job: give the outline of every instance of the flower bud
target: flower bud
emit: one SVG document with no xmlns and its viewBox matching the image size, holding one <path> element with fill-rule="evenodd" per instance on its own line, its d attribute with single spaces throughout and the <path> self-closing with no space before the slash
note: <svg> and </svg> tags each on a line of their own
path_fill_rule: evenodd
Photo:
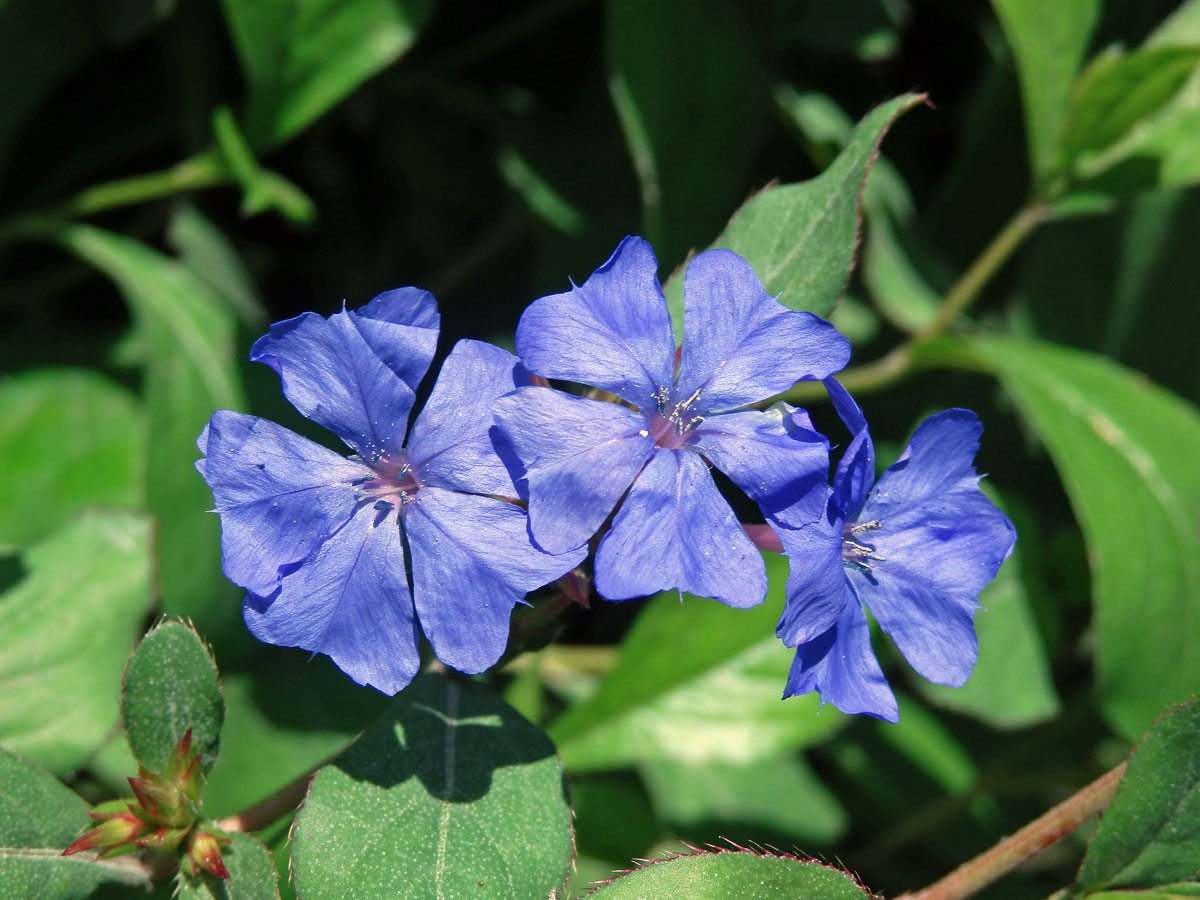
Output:
<svg viewBox="0 0 1200 900">
<path fill-rule="evenodd" d="M 188 843 L 187 859 L 193 876 L 198 875 L 200 868 L 220 878 L 229 878 L 230 874 L 221 857 L 220 847 L 229 845 L 233 839 L 208 830 L 198 829 L 192 835 Z"/>
<path fill-rule="evenodd" d="M 87 814 L 99 824 L 84 834 L 61 854 L 65 856 L 88 850 L 99 849 L 101 856 L 115 855 L 118 848 L 128 847 L 132 849 L 134 842 L 148 830 L 146 824 L 134 814 L 132 806 L 123 801 L 114 801 L 100 806 Z"/>
</svg>

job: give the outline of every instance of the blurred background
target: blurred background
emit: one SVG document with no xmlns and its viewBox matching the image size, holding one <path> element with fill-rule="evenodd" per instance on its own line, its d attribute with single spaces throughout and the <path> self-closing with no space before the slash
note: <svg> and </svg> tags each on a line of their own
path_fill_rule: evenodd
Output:
<svg viewBox="0 0 1200 900">
<path fill-rule="evenodd" d="M 300 652 L 257 646 L 243 633 L 237 591 L 223 582 L 207 491 L 192 471 L 194 439 L 214 407 L 244 408 L 326 441 L 283 402 L 274 373 L 244 361 L 267 323 L 312 309 L 326 315 L 402 284 L 433 290 L 443 312 L 442 354 L 461 336 L 507 344 L 526 303 L 586 278 L 626 234 L 641 233 L 656 246 L 664 280 L 692 251 L 709 245 L 744 199 L 768 184 L 810 179 L 833 160 L 855 122 L 881 101 L 915 89 L 930 99 L 898 121 L 885 141 L 860 265 L 833 319 L 854 341 L 856 363 L 882 356 L 975 258 L 1033 190 L 1020 85 L 1010 46 L 990 4 L 973 0 L 538 0 L 479 4 L 460 0 L 0 0 L 0 420 L 0 588 L 18 586 L 28 570 L 22 554 L 90 505 L 149 512 L 154 529 L 144 617 L 161 608 L 192 617 L 214 646 L 226 680 L 231 719 L 211 798 L 215 816 L 235 811 L 330 754 L 378 711 L 382 699 Z M 989 601 L 1017 609 L 989 662 L 992 680 L 973 695 L 921 690 L 893 653 L 887 668 L 901 695 L 901 726 L 849 720 L 768 694 L 778 713 L 813 720 L 772 759 L 705 759 L 691 767 L 638 750 L 609 758 L 570 755 L 582 882 L 678 841 L 750 841 L 834 858 L 889 895 L 928 882 L 1119 761 L 1129 746 L 1097 708 L 1091 653 L 1088 554 L 1057 471 L 993 381 L 977 374 L 936 372 L 861 397 L 887 464 L 921 416 L 946 406 L 971 406 L 987 425 L 978 465 L 1018 526 L 1022 541 Z M 977 308 L 981 327 L 1059 342 L 1112 357 L 1194 403 L 1200 402 L 1200 197 L 1187 186 L 1154 185 L 1042 226 L 986 289 Z M 511 672 L 510 701 L 542 724 L 592 690 L 643 603 L 572 611 L 556 647 Z M 1159 0 L 1108 0 L 1098 8 L 1084 59 L 1114 44 L 1136 48 L 1178 4 Z M 987 897 L 1044 897 L 1071 877 L 1082 838 L 1073 838 Z M 59 765 L 97 798 L 116 782 L 126 758 L 110 749 Z M 659 649 L 669 653 L 676 625 L 663 618 Z M 700 711 L 688 726 L 701 741 L 709 723 Z M 738 718 L 738 693 L 717 717 Z M 837 427 L 818 403 L 817 422 Z"/>
</svg>

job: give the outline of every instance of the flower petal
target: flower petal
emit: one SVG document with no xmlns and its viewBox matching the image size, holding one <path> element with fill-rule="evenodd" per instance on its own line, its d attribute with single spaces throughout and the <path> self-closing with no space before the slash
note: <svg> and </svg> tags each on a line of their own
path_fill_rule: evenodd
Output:
<svg viewBox="0 0 1200 900">
<path fill-rule="evenodd" d="M 952 409 L 928 418 L 917 430 L 900 461 L 887 470 L 871 494 L 859 518 L 879 525 L 860 532 L 860 541 L 871 546 L 876 559 L 864 560 L 864 568 L 851 572 L 852 583 L 865 604 L 916 670 L 933 682 L 957 686 L 965 682 L 977 657 L 977 644 L 973 621 L 979 594 L 1011 552 L 1016 536 L 1011 522 L 979 491 L 973 461 L 981 428 L 972 412 Z"/>
<path fill-rule="evenodd" d="M 223 570 L 230 580 L 257 595 L 269 595 L 279 586 L 281 568 L 303 560 L 349 519 L 358 504 L 354 482 L 373 474 L 369 468 L 320 446 L 268 420 L 231 411 L 217 411 L 197 442 L 205 457 L 196 464 L 212 490 L 222 525 Z"/>
<path fill-rule="evenodd" d="M 253 344 L 251 359 L 268 365 L 280 374 L 285 395 L 302 415 L 330 429 L 370 462 L 400 451 L 417 384 L 429 364 L 437 338 L 436 311 L 430 312 L 431 296 L 414 288 L 405 288 L 380 295 L 356 313 L 345 310 L 326 319 L 312 312 L 272 325 L 268 333 Z"/>
<path fill-rule="evenodd" d="M 829 458 L 827 441 L 813 430 L 804 412 L 781 405 L 766 411 L 753 410 L 709 416 L 696 430 L 689 446 L 701 453 L 760 506 L 765 515 L 795 527 L 814 521 L 825 514 Z"/>
<path fill-rule="evenodd" d="M 417 468 L 421 478 L 437 485 L 477 493 L 517 497 L 510 469 L 516 462 L 510 459 L 507 465 L 500 457 L 489 433 L 493 425 L 494 404 L 499 397 L 530 383 L 529 375 L 516 357 L 498 347 L 480 341 L 460 340 L 444 362 L 429 398 L 413 425 L 408 440 L 408 459 Z"/>
<path fill-rule="evenodd" d="M 692 452 L 660 449 L 639 475 L 614 520 L 612 528 L 599 545 L 595 559 L 595 582 L 598 592 L 609 600 L 624 600 L 671 588 L 713 598 L 734 607 L 746 608 L 763 601 L 767 585 L 765 565 L 714 482 L 702 459 Z"/>
<path fill-rule="evenodd" d="M 573 396 L 548 387 L 522 388 L 495 403 L 496 427 L 523 465 L 529 503 L 530 530 L 538 544 L 550 552 L 560 552 L 583 545 L 602 524 L 655 448 L 643 415 L 622 406 Z"/>
<path fill-rule="evenodd" d="M 410 549 L 415 600 L 421 626 L 440 660 L 467 674 L 476 674 L 494 665 L 506 648 L 511 610 L 530 591 L 548 583 L 575 567 L 586 554 L 583 548 L 559 555 L 548 554 L 530 543 L 525 512 L 516 505 L 492 498 L 424 487 L 403 522 Z"/>
<path fill-rule="evenodd" d="M 849 342 L 830 324 L 810 313 L 790 311 L 768 295 L 748 262 L 731 251 L 717 249 L 699 254 L 689 265 L 685 274 L 684 335 L 675 400 L 684 400 L 699 392 L 694 409 L 701 414 L 729 410 L 773 396 L 803 379 L 823 378 L 844 367 L 850 356 Z"/>
<path fill-rule="evenodd" d="M 786 646 L 795 646 L 814 640 L 822 633 L 833 627 L 846 606 L 859 603 L 848 582 L 842 559 L 842 522 L 836 517 L 822 516 L 819 520 L 798 528 L 783 527 L 776 523 L 774 530 L 782 542 L 789 564 L 785 607 L 776 628 L 776 633 Z M 824 487 L 824 492 L 827 497 L 831 489 Z"/>
<path fill-rule="evenodd" d="M 411 599 L 405 575 L 405 559 L 395 510 L 379 510 L 367 505 L 296 570 L 284 576 L 279 590 L 271 598 L 248 596 L 243 611 L 248 628 L 258 639 L 271 644 L 298 647 L 327 655 L 357 683 L 368 685 L 390 695 L 405 687 L 419 670 L 418 640 Z"/>
<path fill-rule="evenodd" d="M 864 500 L 875 478 L 875 453 L 867 424 L 860 408 L 841 384 L 832 378 L 825 378 L 824 383 L 833 405 L 851 433 L 852 437 L 838 463 L 833 480 L 834 502 L 844 518 L 853 519 L 861 508 Z"/>
<path fill-rule="evenodd" d="M 657 262 L 650 245 L 639 237 L 626 237 L 608 260 L 579 287 L 534 301 L 523 313 L 516 334 L 517 352 L 530 370 L 540 375 L 598 387 L 618 395 L 649 414 L 657 408 L 657 391 L 671 386 L 674 367 L 675 343 L 666 303 L 657 276 Z"/>
<path fill-rule="evenodd" d="M 899 714 L 895 699 L 872 651 L 868 622 L 858 602 L 846 604 L 835 626 L 814 639 L 799 646 L 788 677 L 784 698 L 819 691 L 821 704 L 831 703 L 844 713 L 869 715 L 891 722 L 898 722 Z"/>
</svg>

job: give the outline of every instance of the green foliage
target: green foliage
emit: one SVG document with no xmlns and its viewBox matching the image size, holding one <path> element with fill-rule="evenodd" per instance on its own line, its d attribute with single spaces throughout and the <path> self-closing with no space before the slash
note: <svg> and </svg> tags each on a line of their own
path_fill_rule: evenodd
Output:
<svg viewBox="0 0 1200 900">
<path fill-rule="evenodd" d="M 765 79 L 735 6 L 723 0 L 665 0 L 650 4 L 635 0 L 608 0 L 610 88 L 641 186 L 644 234 L 655 247 L 661 263 L 672 268 L 680 263 L 688 251 L 704 244 L 718 230 L 748 189 L 743 174 L 768 107 Z"/>
<path fill-rule="evenodd" d="M 145 519 L 129 513 L 92 511 L 79 516 L 48 537 L 28 547 L 20 560 L 27 574 L 0 597 L 0 744 L 29 757 L 59 775 L 81 767 L 117 723 L 120 673 L 150 603 L 150 529 Z"/>
<path fill-rule="evenodd" d="M 547 738 L 484 687 L 430 676 L 416 681 L 397 697 L 389 711 L 331 765 L 319 769 L 295 824 L 292 863 L 298 894 L 309 900 L 349 900 L 353 898 L 425 898 L 480 895 L 515 900 L 548 895 L 565 885 L 572 854 L 571 826 L 562 766 Z"/>
<path fill-rule="evenodd" d="M 853 266 L 860 224 L 860 195 L 885 134 L 897 117 L 923 100 L 922 96 L 909 94 L 888 101 L 870 112 L 858 125 L 845 148 L 825 171 L 809 181 L 772 187 L 753 196 L 741 207 L 713 245 L 738 252 L 751 263 L 768 292 L 789 308 L 829 316 L 846 284 Z M 681 278 L 677 276 L 666 289 L 677 333 L 681 334 L 683 302 Z"/>
<path fill-rule="evenodd" d="M 1108 888 L 1137 889 L 1200 879 L 1200 701 L 1193 701 L 1167 714 L 1152 727 L 1132 756 L 1116 794 L 1091 841 L 1077 879 L 1078 890 L 1088 893 Z M 1192 891 L 1200 890 L 1200 885 L 1193 885 Z"/>
<path fill-rule="evenodd" d="M 44 537 L 87 506 L 133 507 L 141 506 L 145 461 L 145 423 L 142 409 L 128 391 L 87 369 L 48 369 L 22 373 L 0 384 L 0 457 L 5 461 L 0 474 L 0 544 L 18 545 Z"/>
<path fill-rule="evenodd" d="M 253 146 L 270 147 L 288 140 L 369 78 L 396 60 L 411 46 L 428 11 L 428 0 L 231 0 L 222 2 L 251 91 L 246 123 Z"/>
<path fill-rule="evenodd" d="M 1029 155 L 1036 176 L 1045 175 L 1052 166 L 1064 124 L 1076 74 L 1084 60 L 1101 7 L 1100 0 L 1065 0 L 1047 4 L 1040 0 L 992 0 L 1014 55 L 1023 98 Z"/>
<path fill-rule="evenodd" d="M 641 764 L 640 770 L 660 815 L 674 826 L 688 828 L 714 822 L 739 822 L 743 827 L 770 828 L 807 845 L 829 845 L 843 833 L 847 825 L 845 811 L 811 768 L 794 754 L 773 758 L 757 759 L 747 764 L 712 761 L 696 763 L 676 761 L 665 757 Z"/>
<path fill-rule="evenodd" d="M 650 863 L 616 879 L 595 891 L 596 900 L 647 900 L 651 898 L 670 897 L 676 900 L 768 900 L 785 897 L 801 900 L 861 900 L 869 895 L 848 875 L 822 863 L 743 851 L 730 851 L 683 856 Z"/>
<path fill-rule="evenodd" d="M 54 776 L 16 755 L 0 748 L 0 900 L 87 900 L 99 886 L 108 884 L 123 885 L 130 889 L 149 889 L 149 881 L 146 871 L 124 859 L 103 861 L 87 856 L 61 857 L 61 851 L 78 837 L 89 807 L 79 796 L 59 782 Z"/>
<path fill-rule="evenodd" d="M 1200 626 L 1196 587 L 1200 582 L 1200 557 L 1196 553 L 1196 523 L 1200 518 L 1200 472 L 1192 449 L 1200 445 L 1200 416 L 1194 408 L 1103 358 L 1054 346 L 1015 339 L 977 340 L 954 349 L 996 373 L 1050 452 L 1060 472 L 1090 546 L 1094 585 L 1098 688 L 1101 707 L 1114 726 L 1128 737 L 1136 737 L 1166 705 L 1187 698 L 1200 682 L 1200 648 L 1193 638 Z"/>
<path fill-rule="evenodd" d="M 205 872 L 192 876 L 181 870 L 177 876 L 178 892 L 175 896 L 180 900 L 279 900 L 276 868 L 267 849 L 258 839 L 243 833 L 231 834 L 232 846 L 222 849 L 222 859 L 230 875 L 229 879 L 219 879 Z"/>
<path fill-rule="evenodd" d="M 980 596 L 981 609 L 975 617 L 979 646 L 979 657 L 970 679 L 962 688 L 954 689 L 919 680 L 915 682 L 923 695 L 944 708 L 971 715 L 1000 729 L 1020 728 L 1050 719 L 1060 711 L 1060 703 L 1052 680 L 1047 657 L 1033 612 L 1033 600 L 1021 576 L 1024 554 L 1020 537 L 1013 554 Z"/>
<path fill-rule="evenodd" d="M 156 542 L 164 610 L 191 618 L 210 635 L 240 618 L 234 595 L 219 569 L 219 521 L 205 511 L 211 508 L 211 495 L 202 479 L 180 461 L 196 458 L 195 441 L 214 409 L 240 409 L 246 405 L 234 363 L 235 315 L 220 295 L 183 265 L 134 240 L 85 225 L 63 227 L 58 236 L 68 248 L 112 279 L 120 288 L 135 318 L 135 326 L 144 344 L 148 441 L 147 495 L 149 508 L 157 519 Z"/>
<path fill-rule="evenodd" d="M 224 707 L 216 665 L 203 641 L 192 628 L 182 622 L 167 620 L 159 624 L 145 636 L 130 658 L 125 674 L 122 695 L 122 717 L 132 751 L 138 762 L 151 772 L 164 772 L 182 738 L 190 729 L 192 750 L 201 754 L 201 769 L 207 773 L 215 763 L 218 755 Z"/>
<path fill-rule="evenodd" d="M 773 629 L 782 609 L 787 563 L 774 553 L 766 557 L 771 588 L 763 605 L 739 611 L 713 601 L 670 592 L 659 594 L 648 603 L 625 638 L 616 665 L 587 700 L 571 708 L 548 728 L 569 768 L 580 771 L 609 768 L 661 759 L 698 763 L 713 761 L 746 762 L 807 745 L 837 729 L 842 717 L 830 707 L 816 715 L 816 698 L 809 696 L 781 703 L 778 699 L 794 654 L 774 638 Z"/>
</svg>

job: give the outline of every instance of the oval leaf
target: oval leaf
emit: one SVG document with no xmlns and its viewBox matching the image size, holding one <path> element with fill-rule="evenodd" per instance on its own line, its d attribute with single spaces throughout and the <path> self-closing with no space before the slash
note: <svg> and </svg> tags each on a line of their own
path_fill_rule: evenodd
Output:
<svg viewBox="0 0 1200 900">
<path fill-rule="evenodd" d="M 1128 768 L 1089 845 L 1076 882 L 1084 892 L 1106 888 L 1143 888 L 1200 878 L 1200 701 L 1194 701 L 1169 713 L 1151 729 L 1129 760 Z"/>
<path fill-rule="evenodd" d="M 565 883 L 572 856 L 571 824 L 561 764 L 548 738 L 484 687 L 430 676 L 416 681 L 395 700 L 388 713 L 332 764 L 319 770 L 295 823 L 292 862 L 297 894 L 308 900 L 415 900 L 474 896 L 512 900 L 546 897 Z"/>
<path fill-rule="evenodd" d="M 151 772 L 163 772 L 181 739 L 191 729 L 191 748 L 200 752 L 202 769 L 207 773 L 216 761 L 224 709 L 217 668 L 205 644 L 192 628 L 179 621 L 163 621 L 146 635 L 131 656 L 126 670 L 122 698 L 122 714 L 131 749 L 138 762 Z"/>
<path fill-rule="evenodd" d="M 17 374 L 0 385 L 0 458 L 5 461 L 0 473 L 0 545 L 24 543 L 43 537 L 85 507 L 100 505 L 129 508 L 141 505 L 145 462 L 145 422 L 142 410 L 128 391 L 93 371 L 69 369 L 48 369 Z"/>
<path fill-rule="evenodd" d="M 28 574 L 0 598 L 0 743 L 61 775 L 81 766 L 111 731 L 119 715 L 117 688 L 123 667 L 150 603 L 151 556 L 149 546 L 149 523 L 143 518 L 120 512 L 89 512 L 31 548 L 20 559 Z"/>
<path fill-rule="evenodd" d="M 746 851 L 727 851 L 683 856 L 651 863 L 612 880 L 588 895 L 596 900 L 645 900 L 670 897 L 674 900 L 808 900 L 866 900 L 870 895 L 849 875 L 821 863 Z"/>
<path fill-rule="evenodd" d="M 753 196 L 737 213 L 712 246 L 733 250 L 749 261 L 767 290 L 789 309 L 806 310 L 826 318 L 832 311 L 852 272 L 861 223 L 860 196 L 882 141 L 896 117 L 924 100 L 923 95 L 907 94 L 879 106 L 860 121 L 842 152 L 826 170 L 811 180 L 769 188 Z M 681 330 L 683 305 L 682 278 L 677 276 L 665 288 L 677 331 Z"/>
<path fill-rule="evenodd" d="M 84 900 L 103 884 L 118 884 L 149 891 L 149 874 L 128 857 L 105 861 L 97 860 L 94 853 L 82 853 L 67 857 L 60 855 L 89 825 L 88 804 L 50 774 L 24 759 L 0 748 L 0 900 L 28 900 L 33 897 L 54 900 Z"/>
<path fill-rule="evenodd" d="M 1200 469 L 1194 456 L 1200 444 L 1200 413 L 1186 402 L 1103 357 L 1039 342 L 997 338 L 941 346 L 995 372 L 1043 441 L 1057 466 L 1089 546 L 1092 565 L 1099 698 L 1102 710 L 1116 729 L 1132 739 L 1140 735 L 1165 706 L 1187 699 L 1200 683 L 1200 556 L 1196 529 L 1200 516 Z"/>
</svg>

